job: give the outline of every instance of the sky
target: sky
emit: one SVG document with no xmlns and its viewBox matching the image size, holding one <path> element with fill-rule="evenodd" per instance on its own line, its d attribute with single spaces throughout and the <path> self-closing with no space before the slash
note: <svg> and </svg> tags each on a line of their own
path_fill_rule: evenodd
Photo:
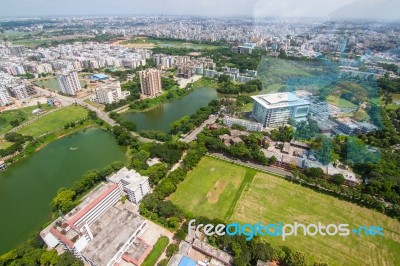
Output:
<svg viewBox="0 0 400 266">
<path fill-rule="evenodd" d="M 400 20 L 400 0 L 0 0 L 0 16 L 39 16 L 92 15 L 144 14 L 176 14 L 210 16 L 220 15 L 225 16 L 234 16 L 241 15 L 246 16 L 291 17 L 312 17 L 329 18 L 334 17 Z"/>
</svg>

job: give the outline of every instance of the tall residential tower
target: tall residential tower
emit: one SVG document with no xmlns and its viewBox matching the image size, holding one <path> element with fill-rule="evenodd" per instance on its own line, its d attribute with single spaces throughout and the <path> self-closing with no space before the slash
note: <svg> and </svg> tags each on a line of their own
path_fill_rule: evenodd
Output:
<svg viewBox="0 0 400 266">
<path fill-rule="evenodd" d="M 145 69 L 147 70 L 140 71 L 139 74 L 140 75 L 141 91 L 142 95 L 150 97 L 154 97 L 159 95 L 162 93 L 161 80 L 161 73 L 159 70 L 155 69 Z"/>
</svg>

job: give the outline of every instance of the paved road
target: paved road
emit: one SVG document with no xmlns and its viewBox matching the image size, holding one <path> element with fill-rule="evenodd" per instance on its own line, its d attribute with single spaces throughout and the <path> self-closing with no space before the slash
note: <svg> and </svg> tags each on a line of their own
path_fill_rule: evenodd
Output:
<svg viewBox="0 0 400 266">
<path fill-rule="evenodd" d="M 223 154 L 219 153 L 208 153 L 209 156 L 216 157 L 226 161 L 233 162 L 241 165 L 246 166 L 264 171 L 273 173 L 278 175 L 285 176 L 287 175 L 292 176 L 292 173 L 289 172 L 283 169 L 271 166 L 266 166 L 257 164 L 250 162 L 245 162 L 238 159 L 233 159 L 228 157 Z"/>
<path fill-rule="evenodd" d="M 86 103 L 83 99 L 73 98 L 61 95 L 58 94 L 53 92 L 49 92 L 49 91 L 36 86 L 36 90 L 42 94 L 47 96 L 51 96 L 55 99 L 61 102 L 62 105 L 65 106 L 76 104 L 83 106 L 92 111 L 96 112 L 99 118 L 100 118 L 112 126 L 118 125 L 115 121 L 108 117 L 108 115 L 104 112 L 98 109 L 91 105 Z"/>
<path fill-rule="evenodd" d="M 186 136 L 185 137 L 180 139 L 183 142 L 190 142 L 196 139 L 198 134 L 200 133 L 207 124 L 211 124 L 215 123 L 215 122 L 218 117 L 219 116 L 213 115 L 212 115 L 198 127 L 196 128 Z"/>
<path fill-rule="evenodd" d="M 48 97 L 52 97 L 56 100 L 60 101 L 63 107 L 64 106 L 68 106 L 73 104 L 77 104 L 82 106 L 92 111 L 96 112 L 99 118 L 103 120 L 112 126 L 114 126 L 118 125 L 118 123 L 109 117 L 106 112 L 104 112 L 91 105 L 86 103 L 83 99 L 74 98 L 66 96 L 61 95 L 36 86 L 36 90 L 41 94 Z M 131 132 L 132 135 L 138 138 L 139 141 L 144 142 L 153 142 L 162 143 L 162 142 L 151 139 L 141 137 L 140 135 L 134 132 Z"/>
</svg>

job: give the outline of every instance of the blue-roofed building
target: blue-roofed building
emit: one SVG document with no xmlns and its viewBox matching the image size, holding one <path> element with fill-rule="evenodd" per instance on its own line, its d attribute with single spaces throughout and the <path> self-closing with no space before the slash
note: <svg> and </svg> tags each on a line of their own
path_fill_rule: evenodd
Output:
<svg viewBox="0 0 400 266">
<path fill-rule="evenodd" d="M 196 266 L 196 262 L 188 257 L 185 256 L 184 255 L 178 265 L 179 266 Z"/>
<path fill-rule="evenodd" d="M 97 81 L 106 80 L 110 77 L 108 75 L 101 73 L 97 73 L 99 74 L 93 74 L 91 77 L 92 80 Z"/>
</svg>

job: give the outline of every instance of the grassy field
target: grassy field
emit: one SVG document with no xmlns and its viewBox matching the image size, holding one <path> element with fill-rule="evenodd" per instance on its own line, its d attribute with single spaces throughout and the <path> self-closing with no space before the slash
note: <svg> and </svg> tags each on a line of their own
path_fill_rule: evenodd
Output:
<svg viewBox="0 0 400 266">
<path fill-rule="evenodd" d="M 56 129 L 62 127 L 66 124 L 72 122 L 85 118 L 88 114 L 87 110 L 82 107 L 78 106 L 70 106 L 65 108 L 64 108 L 45 116 L 37 121 L 33 122 L 33 123 L 26 126 L 17 131 L 19 133 L 35 137 L 39 136 L 45 133 Z"/>
<path fill-rule="evenodd" d="M 47 78 L 33 82 L 39 86 L 43 86 L 50 89 L 57 91 L 60 91 L 60 89 L 58 85 L 57 81 L 55 77 L 49 77 L 51 78 Z M 79 79 L 80 83 L 82 87 L 86 84 L 85 83 L 80 77 Z"/>
<path fill-rule="evenodd" d="M 193 83 L 193 88 L 205 87 L 214 88 L 216 89 L 218 87 L 218 83 L 213 79 L 207 78 L 202 78 L 194 82 Z"/>
<path fill-rule="evenodd" d="M 168 237 L 165 236 L 161 236 L 157 241 L 150 252 L 145 259 L 141 265 L 144 266 L 151 266 L 156 265 L 156 263 L 158 259 L 161 255 L 165 249 L 168 245 L 169 241 Z"/>
<path fill-rule="evenodd" d="M 4 141 L 0 141 L 0 151 L 1 149 L 5 149 L 7 148 L 13 144 L 12 142 Z"/>
<path fill-rule="evenodd" d="M 183 48 L 199 50 L 210 50 L 220 48 L 221 46 L 212 45 L 204 44 L 195 44 L 193 43 L 176 40 L 162 40 L 151 38 L 144 37 L 140 37 L 138 38 L 134 38 L 130 40 L 120 42 L 121 45 L 134 46 L 146 48 L 160 47 Z"/>
<path fill-rule="evenodd" d="M 340 97 L 339 95 L 330 95 L 328 96 L 327 97 L 327 102 L 340 108 L 351 108 L 356 107 L 356 105 L 349 101 L 341 98 Z"/>
<path fill-rule="evenodd" d="M 257 173 L 250 183 L 241 187 L 239 183 L 245 183 L 247 169 L 205 156 L 181 184 L 172 196 L 172 201 L 184 209 L 190 211 L 196 215 L 221 218 L 232 221 L 255 223 L 259 221 L 264 224 L 271 223 L 314 223 L 331 224 L 348 223 L 351 229 L 357 226 L 365 225 L 367 226 L 378 225 L 384 228 L 384 237 L 351 236 L 343 237 L 303 236 L 289 237 L 284 241 L 275 237 L 266 237 L 267 242 L 275 246 L 285 245 L 297 251 L 305 252 L 312 261 L 325 261 L 332 265 L 400 265 L 400 223 L 397 221 L 377 212 L 328 196 L 289 182 L 281 178 L 263 173 Z M 221 189 L 219 185 L 223 182 L 232 184 Z M 219 197 L 214 197 L 217 190 Z"/>
<path fill-rule="evenodd" d="M 23 123 L 31 119 L 37 115 L 32 114 L 32 110 L 39 108 L 35 105 L 30 107 L 23 108 L 16 110 L 5 111 L 1 113 L 0 120 L 0 134 L 4 134 L 10 130 L 12 129 L 12 127 L 10 123 L 10 121 L 18 119 L 24 118 L 24 121 L 20 122 Z M 42 104 L 40 109 L 48 110 L 53 108 L 49 106 L 46 104 Z"/>
<path fill-rule="evenodd" d="M 239 190 L 246 174 L 247 169 L 225 162 L 208 157 L 204 157 L 195 169 L 189 173 L 185 180 L 180 184 L 177 190 L 171 197 L 172 202 L 195 215 L 207 216 L 211 218 L 218 218 L 224 220 L 231 206 L 235 204 L 235 197 L 241 194 Z"/>
</svg>

